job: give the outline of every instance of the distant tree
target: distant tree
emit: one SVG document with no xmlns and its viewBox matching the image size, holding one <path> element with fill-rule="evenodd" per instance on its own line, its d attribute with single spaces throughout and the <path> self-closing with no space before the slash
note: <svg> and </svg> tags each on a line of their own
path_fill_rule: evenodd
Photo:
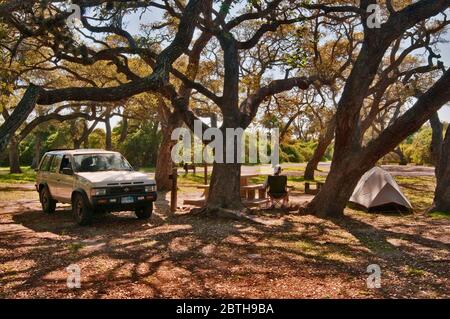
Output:
<svg viewBox="0 0 450 319">
<path fill-rule="evenodd" d="M 158 154 L 158 147 L 161 141 L 161 132 L 158 128 L 160 123 L 150 120 L 145 120 L 143 121 L 139 121 L 136 126 L 130 123 L 131 128 L 126 139 L 120 144 L 118 148 L 125 157 L 129 160 L 131 164 L 137 168 L 142 167 L 150 167 L 155 166 Z"/>
<path fill-rule="evenodd" d="M 89 136 L 88 140 L 89 146 L 89 148 L 101 149 L 105 149 L 106 145 L 106 133 L 104 129 L 102 128 L 97 128 L 93 130 L 93 131 Z"/>
<path fill-rule="evenodd" d="M 432 155 L 430 151 L 430 145 L 432 138 L 432 131 L 430 127 L 423 127 L 414 135 L 411 142 L 404 150 L 404 154 L 408 157 L 409 161 L 416 164 L 421 165 L 427 164 L 428 165 L 433 164 Z"/>
</svg>

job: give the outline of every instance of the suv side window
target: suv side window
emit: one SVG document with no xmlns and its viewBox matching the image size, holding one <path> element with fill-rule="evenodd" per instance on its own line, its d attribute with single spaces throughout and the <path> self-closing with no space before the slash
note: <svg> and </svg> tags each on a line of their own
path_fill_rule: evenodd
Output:
<svg viewBox="0 0 450 319">
<path fill-rule="evenodd" d="M 72 170 L 72 165 L 70 156 L 68 155 L 64 155 L 64 157 L 62 159 L 60 169 L 60 171 L 61 173 L 64 168 L 71 168 Z"/>
<path fill-rule="evenodd" d="M 61 162 L 62 156 L 63 155 L 55 155 L 54 157 L 53 155 L 53 159 L 50 166 L 50 171 L 51 173 L 55 173 L 57 172 Z"/>
<path fill-rule="evenodd" d="M 52 155 L 46 155 L 42 161 L 40 167 L 39 166 L 39 171 L 46 172 L 48 172 L 50 167 L 51 161 L 53 157 Z"/>
</svg>

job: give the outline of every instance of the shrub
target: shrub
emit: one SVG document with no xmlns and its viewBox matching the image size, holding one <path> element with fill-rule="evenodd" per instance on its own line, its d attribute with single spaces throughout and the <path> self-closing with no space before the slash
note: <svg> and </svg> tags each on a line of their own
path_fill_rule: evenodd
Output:
<svg viewBox="0 0 450 319">
<path fill-rule="evenodd" d="M 431 139 L 432 135 L 432 131 L 430 127 L 425 127 L 415 134 L 412 140 L 411 144 L 402 145 L 402 148 L 406 157 L 412 162 L 418 165 L 432 164 L 430 149 Z"/>
</svg>

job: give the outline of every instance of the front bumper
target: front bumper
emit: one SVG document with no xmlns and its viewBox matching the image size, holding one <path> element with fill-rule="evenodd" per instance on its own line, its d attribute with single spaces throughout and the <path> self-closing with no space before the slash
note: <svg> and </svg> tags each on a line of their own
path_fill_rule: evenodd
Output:
<svg viewBox="0 0 450 319">
<path fill-rule="evenodd" d="M 103 196 L 93 196 L 91 200 L 94 209 L 101 209 L 111 211 L 121 211 L 134 210 L 139 208 L 144 207 L 152 203 L 157 200 L 157 192 L 149 192 L 151 193 L 135 194 L 109 195 Z"/>
</svg>

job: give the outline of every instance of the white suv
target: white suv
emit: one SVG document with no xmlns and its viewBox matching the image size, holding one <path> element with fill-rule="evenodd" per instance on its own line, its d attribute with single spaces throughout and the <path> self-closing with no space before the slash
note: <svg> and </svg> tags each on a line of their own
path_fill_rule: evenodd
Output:
<svg viewBox="0 0 450 319">
<path fill-rule="evenodd" d="M 134 171 L 132 167 L 120 153 L 102 150 L 84 149 L 82 150 L 70 150 L 52 151 L 45 154 L 40 163 L 37 173 L 36 189 L 39 193 L 43 211 L 48 214 L 55 212 L 56 202 L 71 203 L 74 216 L 78 224 L 85 225 L 91 223 L 93 214 L 97 212 L 126 211 L 133 210 L 138 218 L 143 219 L 151 218 L 153 203 L 157 197 L 155 181 L 151 179 L 145 174 Z"/>
</svg>

